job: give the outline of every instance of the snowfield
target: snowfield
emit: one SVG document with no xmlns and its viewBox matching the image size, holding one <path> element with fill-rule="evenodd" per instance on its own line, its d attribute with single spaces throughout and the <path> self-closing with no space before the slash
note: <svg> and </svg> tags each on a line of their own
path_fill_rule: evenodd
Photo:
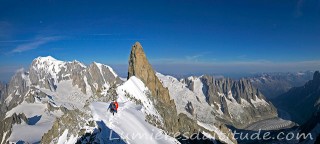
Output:
<svg viewBox="0 0 320 144">
<path fill-rule="evenodd" d="M 109 130 L 109 136 L 104 138 L 104 142 L 109 141 L 114 139 L 116 141 L 120 138 L 127 143 L 133 144 L 148 143 L 156 144 L 171 143 L 180 143 L 174 138 L 169 136 L 162 130 L 150 124 L 146 121 L 145 117 L 149 114 L 153 115 L 157 117 L 161 120 L 161 118 L 146 94 L 148 89 L 141 80 L 133 76 L 127 81 L 117 88 L 118 97 L 117 102 L 119 103 L 119 107 L 118 112 L 113 115 L 109 112 L 108 107 L 111 103 L 97 102 L 93 102 L 90 106 L 92 113 L 93 118 L 97 123 L 102 122 L 106 125 L 105 130 L 101 130 L 104 131 Z M 141 105 L 137 105 L 132 98 L 141 102 Z M 111 137 L 112 133 L 116 133 L 119 137 Z"/>
<path fill-rule="evenodd" d="M 141 103 L 143 107 L 141 110 L 142 112 L 146 114 L 155 116 L 159 122 L 160 121 L 162 124 L 162 119 L 151 101 L 148 97 L 147 93 L 149 93 L 149 90 L 141 80 L 134 76 L 133 75 L 130 79 L 117 88 L 117 92 L 119 96 L 117 101 L 123 102 L 135 100 L 141 102 Z M 129 95 L 129 99 L 128 97 Z"/>
<path fill-rule="evenodd" d="M 167 87 L 169 91 L 170 97 L 175 100 L 174 101 L 177 108 L 177 112 L 186 114 L 189 117 L 193 119 L 197 119 L 203 121 L 207 123 L 215 123 L 216 121 L 215 116 L 211 113 L 219 113 L 216 111 L 214 111 L 212 107 L 206 102 L 206 98 L 204 94 L 201 91 L 203 86 L 198 78 L 199 81 L 195 83 L 195 87 L 200 89 L 200 91 L 198 91 L 194 92 L 187 88 L 186 85 L 175 78 L 171 76 L 167 76 L 163 75 L 160 73 L 156 73 L 156 75 L 162 83 L 164 87 Z M 194 110 L 193 114 L 191 114 L 186 110 L 186 106 L 190 101 Z"/>
<path fill-rule="evenodd" d="M 8 117 L 15 113 L 17 114 L 24 113 L 29 120 L 29 124 L 25 123 L 24 120 L 21 124 L 17 124 L 13 125 L 12 132 L 9 139 L 7 139 L 11 142 L 14 142 L 23 141 L 31 143 L 39 142 L 40 141 L 43 134 L 47 132 L 51 128 L 56 117 L 60 117 L 63 113 L 59 110 L 60 111 L 50 112 L 46 111 L 47 106 L 45 104 L 37 103 L 30 103 L 23 102 L 22 104 L 12 109 L 11 111 L 7 112 L 7 117 Z"/>
<path fill-rule="evenodd" d="M 113 116 L 107 109 L 110 103 L 96 102 L 91 104 L 92 113 L 94 121 L 103 121 L 110 130 L 110 134 L 116 133 L 121 137 L 113 137 L 109 135 L 105 139 L 117 141 L 120 138 L 127 143 L 132 144 L 150 143 L 151 144 L 165 144 L 163 143 L 169 144 L 180 143 L 176 139 L 165 134 L 165 132 L 146 122 L 143 111 L 141 111 L 142 107 L 136 105 L 132 102 L 119 102 L 119 107 L 118 112 Z"/>
<path fill-rule="evenodd" d="M 52 98 L 58 107 L 63 106 L 69 109 L 81 109 L 84 107 L 86 100 L 90 97 L 90 93 L 88 94 L 84 94 L 78 86 L 73 86 L 72 84 L 72 80 L 65 80 L 67 81 L 62 81 L 56 84 L 57 86 L 57 87 L 56 91 L 52 91 L 48 89 L 43 88 L 39 88 L 40 90 L 48 95 L 52 96 Z M 88 84 L 87 87 L 89 87 Z"/>
</svg>

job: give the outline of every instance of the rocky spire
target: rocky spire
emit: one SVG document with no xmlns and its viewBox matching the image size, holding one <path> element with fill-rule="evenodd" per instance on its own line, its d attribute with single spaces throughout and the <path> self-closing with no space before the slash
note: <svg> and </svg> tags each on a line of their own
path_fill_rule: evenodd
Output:
<svg viewBox="0 0 320 144">
<path fill-rule="evenodd" d="M 155 106 L 159 113 L 162 117 L 164 120 L 164 128 L 167 130 L 172 132 L 177 130 L 178 125 L 177 124 L 177 114 L 175 104 L 173 100 L 170 100 L 170 97 L 168 89 L 163 87 L 162 83 L 160 81 L 156 76 L 154 71 L 152 67 L 149 63 L 141 45 L 138 41 L 132 47 L 131 53 L 129 58 L 128 79 L 132 76 L 134 76 L 138 78 L 147 86 L 151 93 L 152 97 L 150 97 L 153 102 L 157 103 Z M 167 110 L 170 109 L 170 111 Z"/>
<path fill-rule="evenodd" d="M 186 132 L 190 134 L 193 133 L 197 133 L 199 129 L 204 129 L 199 127 L 195 121 L 191 119 L 186 115 L 181 113 L 177 114 L 176 106 L 173 100 L 170 99 L 169 90 L 163 86 L 159 79 L 155 74 L 155 72 L 152 67 L 149 63 L 141 45 L 138 41 L 132 47 L 131 53 L 129 58 L 128 79 L 132 76 L 134 76 L 140 79 L 147 86 L 150 91 L 152 96 L 150 98 L 154 103 L 157 110 L 163 119 L 164 124 L 162 128 L 170 133 L 182 132 L 182 133 Z M 221 129 L 225 128 L 226 130 L 220 130 L 229 133 L 224 125 L 220 125 Z M 208 133 L 213 133 L 212 131 Z M 230 135 L 231 137 L 234 135 Z M 208 130 L 203 130 L 206 131 Z M 211 134 L 214 135 L 216 134 Z"/>
<path fill-rule="evenodd" d="M 129 59 L 128 80 L 131 76 L 135 76 L 144 82 L 149 89 L 151 91 L 152 95 L 157 97 L 162 101 L 166 103 L 170 103 L 170 98 L 168 89 L 164 88 L 162 84 L 158 78 L 156 76 L 154 71 L 152 67 L 149 63 L 141 45 L 138 41 L 132 47 L 131 53 Z"/>
<path fill-rule="evenodd" d="M 141 45 L 139 42 L 136 42 L 132 47 L 132 48 L 129 59 L 129 66 L 128 75 L 128 79 L 132 76 L 141 75 L 142 73 L 141 69 L 142 70 L 152 70 L 152 69 L 148 61 Z M 149 71 L 148 73 L 150 73 Z"/>
</svg>

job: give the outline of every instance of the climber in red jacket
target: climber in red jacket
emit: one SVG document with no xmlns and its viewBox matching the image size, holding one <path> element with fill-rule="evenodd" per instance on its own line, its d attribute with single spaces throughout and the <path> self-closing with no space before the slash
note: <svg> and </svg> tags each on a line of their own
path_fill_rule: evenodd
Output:
<svg viewBox="0 0 320 144">
<path fill-rule="evenodd" d="M 118 106 L 119 106 L 117 101 L 112 101 L 114 102 L 111 102 L 108 108 L 109 110 L 110 108 L 110 112 L 114 115 L 114 113 L 117 113 Z"/>
</svg>

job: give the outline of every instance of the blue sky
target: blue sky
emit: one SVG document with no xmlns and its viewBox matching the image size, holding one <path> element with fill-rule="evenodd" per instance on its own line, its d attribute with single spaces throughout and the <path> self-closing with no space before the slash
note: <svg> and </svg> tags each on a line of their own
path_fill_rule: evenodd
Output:
<svg viewBox="0 0 320 144">
<path fill-rule="evenodd" d="M 113 66 L 119 74 L 124 76 L 127 72 L 127 63 L 131 47 L 135 41 L 141 42 L 150 61 L 157 71 L 169 74 L 233 74 L 263 72 L 278 72 L 312 70 L 320 69 L 320 0 L 244 0 L 240 1 L 218 0 L 189 0 L 137 1 L 123 0 L 109 1 L 105 0 L 101 1 L 87 0 L 89 1 L 23 0 L 0 0 L 0 80 L 5 81 L 18 69 L 22 67 L 27 68 L 35 57 L 49 55 L 61 60 L 77 60 L 87 64 L 96 61 Z"/>
</svg>

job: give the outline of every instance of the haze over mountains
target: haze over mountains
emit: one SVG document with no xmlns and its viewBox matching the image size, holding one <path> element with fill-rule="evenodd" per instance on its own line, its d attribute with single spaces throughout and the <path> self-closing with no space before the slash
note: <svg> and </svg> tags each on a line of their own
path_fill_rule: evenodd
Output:
<svg viewBox="0 0 320 144">
<path fill-rule="evenodd" d="M 200 76 L 192 76 L 180 79 L 156 72 L 150 64 L 140 43 L 136 42 L 131 48 L 127 78 L 122 78 L 109 66 L 95 62 L 87 66 L 78 61 L 64 62 L 50 56 L 34 58 L 28 70 L 20 70 L 13 76 L 8 84 L 0 84 L 1 101 L 0 128 L 0 143 L 18 143 L 112 143 L 184 143 L 176 137 L 188 137 L 195 133 L 200 133 L 208 138 L 207 141 L 217 143 L 238 143 L 229 127 L 243 130 L 258 131 L 259 129 L 266 130 L 280 131 L 284 129 L 290 130 L 297 127 L 302 131 L 310 131 L 317 137 L 319 133 L 319 105 L 320 75 L 318 71 L 313 74 L 313 79 L 303 86 L 296 88 L 291 88 L 300 85 L 309 78 L 310 72 L 294 75 L 289 74 L 279 75 L 265 75 L 237 80 L 206 75 Z M 112 100 L 117 100 L 120 106 L 118 113 L 114 116 L 106 109 Z M 162 139 L 157 139 L 153 137 L 131 138 L 136 133 L 153 135 L 159 134 Z M 278 107 L 292 114 L 293 118 L 281 117 Z M 108 138 L 110 134 L 121 139 L 113 140 Z M 275 102 L 269 101 L 271 97 L 277 97 Z M 274 86 L 286 85 L 278 89 Z M 267 97 L 263 92 L 269 92 Z M 181 135 L 174 135 L 177 131 Z M 110 133 L 111 129 L 115 133 Z"/>
<path fill-rule="evenodd" d="M 280 73 L 266 73 L 258 74 L 254 76 L 248 77 L 255 87 L 257 87 L 263 94 L 269 98 L 275 98 L 280 95 L 288 91 L 290 88 L 295 87 L 303 86 L 304 84 L 313 78 L 314 71 L 307 71 L 303 72 L 298 72 L 292 73 L 294 72 Z"/>
</svg>

